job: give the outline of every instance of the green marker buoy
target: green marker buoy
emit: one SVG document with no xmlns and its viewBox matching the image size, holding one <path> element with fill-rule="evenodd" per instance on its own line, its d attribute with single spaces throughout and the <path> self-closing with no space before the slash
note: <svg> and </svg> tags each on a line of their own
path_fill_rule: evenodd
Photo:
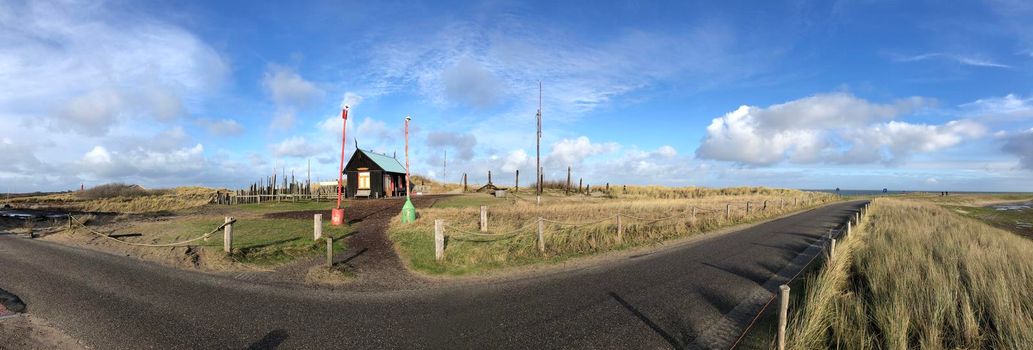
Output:
<svg viewBox="0 0 1033 350">
<path fill-rule="evenodd" d="M 416 211 L 414 206 L 411 202 L 407 195 L 406 200 L 403 206 L 401 214 L 401 223 L 409 223 L 413 222 L 416 218 Z"/>
<path fill-rule="evenodd" d="M 409 175 L 408 137 L 409 123 L 411 119 L 411 116 L 406 116 L 405 121 L 405 158 L 406 162 L 405 166 L 406 174 L 405 182 L 406 190 L 406 201 L 403 206 L 401 214 L 401 223 L 411 223 L 415 221 L 416 217 L 416 211 L 414 205 L 411 203 L 409 193 L 411 190 Z"/>
</svg>

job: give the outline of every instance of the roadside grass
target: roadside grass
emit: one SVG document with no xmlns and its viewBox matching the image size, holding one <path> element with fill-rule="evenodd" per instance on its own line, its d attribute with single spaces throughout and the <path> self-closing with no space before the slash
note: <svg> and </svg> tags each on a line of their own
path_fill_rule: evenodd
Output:
<svg viewBox="0 0 1033 350">
<path fill-rule="evenodd" d="M 419 210 L 419 218 L 412 224 L 402 224 L 397 217 L 392 222 L 389 235 L 402 255 L 416 271 L 431 274 L 464 275 L 533 264 L 561 262 L 567 259 L 662 242 L 714 230 L 723 227 L 775 217 L 804 208 L 835 200 L 836 196 L 820 193 L 777 190 L 761 194 L 719 195 L 711 191 L 702 196 L 679 199 L 656 199 L 646 197 L 648 192 L 641 193 L 639 198 L 616 199 L 594 196 L 565 196 L 549 195 L 541 207 L 535 206 L 533 200 L 514 199 L 500 200 L 484 195 L 467 195 L 441 200 L 433 207 Z M 446 224 L 446 241 L 445 258 L 440 262 L 434 260 L 434 219 L 444 219 Z M 479 206 L 489 202 L 488 235 L 479 235 Z M 545 253 L 537 251 L 537 217 L 555 221 L 546 223 L 544 229 Z M 615 215 L 620 211 L 622 218 L 623 236 L 618 240 Z M 731 219 L 725 219 L 725 204 L 731 204 Z M 746 216 L 745 209 L 748 200 L 752 205 L 751 213 Z M 798 206 L 793 207 L 793 198 L 799 199 Z M 692 206 L 697 208 L 696 216 L 692 217 Z"/>
<path fill-rule="evenodd" d="M 231 258 L 240 263 L 264 266 L 281 264 L 302 257 L 318 256 L 325 251 L 325 241 L 313 241 L 312 220 L 248 218 L 238 220 L 233 226 L 233 251 Z M 118 238 L 125 241 L 137 243 L 159 244 L 177 242 L 200 236 L 222 225 L 225 218 L 212 216 L 187 216 L 167 220 L 132 222 L 127 228 L 115 230 L 117 234 L 136 233 L 142 235 L 137 237 L 129 236 Z M 323 234 L 334 238 L 334 250 L 345 249 L 343 238 L 351 232 L 349 226 L 331 226 L 328 217 L 323 222 Z M 217 231 L 206 241 L 199 241 L 197 246 L 209 252 L 221 254 L 223 247 L 223 238 L 222 231 Z"/>
<path fill-rule="evenodd" d="M 836 261 L 808 279 L 802 303 L 794 304 L 788 333 L 789 347 L 795 349 L 836 348 L 858 349 L 955 348 L 994 348 L 1033 349 L 1033 288 L 1033 242 L 1016 236 L 936 205 L 913 200 L 876 199 L 871 207 L 868 218 L 854 235 L 839 246 Z"/>
</svg>

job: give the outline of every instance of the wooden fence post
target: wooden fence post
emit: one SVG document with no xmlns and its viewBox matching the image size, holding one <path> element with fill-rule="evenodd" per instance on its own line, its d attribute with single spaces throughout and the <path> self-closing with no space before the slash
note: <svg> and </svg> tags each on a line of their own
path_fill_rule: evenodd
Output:
<svg viewBox="0 0 1033 350">
<path fill-rule="evenodd" d="M 515 186 L 514 193 L 518 193 L 519 191 L 519 170 L 518 168 L 515 172 Z"/>
<path fill-rule="evenodd" d="M 767 204 L 768 200 L 764 200 L 763 202 L 762 211 L 766 211 Z"/>
<path fill-rule="evenodd" d="M 322 236 L 322 214 L 314 214 L 314 240 L 318 241 Z"/>
<path fill-rule="evenodd" d="M 846 228 L 845 235 L 848 236 L 851 234 L 851 225 L 849 221 L 846 224 Z"/>
<path fill-rule="evenodd" d="M 540 217 L 538 218 L 537 237 L 537 242 L 538 250 L 543 253 L 545 252 L 544 233 L 544 220 Z"/>
<path fill-rule="evenodd" d="M 436 261 L 441 261 L 444 256 L 444 220 L 440 219 L 435 219 L 435 234 L 434 238 L 435 246 L 435 257 Z"/>
<path fill-rule="evenodd" d="M 798 197 L 794 197 L 794 207 L 798 206 Z"/>
<path fill-rule="evenodd" d="M 692 218 L 694 219 L 696 218 L 696 214 L 697 208 L 693 206 L 692 209 Z"/>
<path fill-rule="evenodd" d="M 569 195 L 571 184 L 571 167 L 569 166 L 568 165 L 567 178 L 565 189 L 565 195 Z"/>
<path fill-rule="evenodd" d="M 467 175 L 465 172 L 463 175 L 463 192 L 467 192 L 468 191 L 467 180 Z"/>
<path fill-rule="evenodd" d="M 726 204 L 726 219 L 730 219 L 730 203 L 728 204 Z"/>
<path fill-rule="evenodd" d="M 829 260 L 831 261 L 834 259 L 835 255 L 836 246 L 837 240 L 833 237 L 830 241 L 829 250 L 828 255 L 829 253 Z"/>
<path fill-rule="evenodd" d="M 617 241 L 618 243 L 622 243 L 623 228 L 621 215 L 619 209 L 616 217 L 617 229 Z"/>
<path fill-rule="evenodd" d="M 224 253 L 231 253 L 232 249 L 232 223 L 234 219 L 231 217 L 225 217 L 224 222 L 226 224 L 224 227 Z"/>
<path fill-rule="evenodd" d="M 746 215 L 748 216 L 750 214 L 751 210 L 751 203 L 752 202 L 748 201 L 746 203 Z"/>
<path fill-rule="evenodd" d="M 333 264 L 333 238 L 331 237 L 326 237 L 326 264 L 328 269 L 332 268 Z"/>
<path fill-rule="evenodd" d="M 779 316 L 777 336 L 777 345 L 779 350 L 784 350 L 786 345 L 786 332 L 788 313 L 787 314 L 788 308 L 790 287 L 784 284 L 780 286 L 780 299 Z"/>
<path fill-rule="evenodd" d="M 480 206 L 480 231 L 483 232 L 487 232 L 488 230 L 488 225 L 487 206 Z"/>
</svg>

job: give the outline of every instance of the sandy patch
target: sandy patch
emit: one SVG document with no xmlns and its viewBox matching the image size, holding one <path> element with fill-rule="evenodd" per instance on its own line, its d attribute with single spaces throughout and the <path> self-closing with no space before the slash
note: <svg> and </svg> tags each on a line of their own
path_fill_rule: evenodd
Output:
<svg viewBox="0 0 1033 350">
<path fill-rule="evenodd" d="M 58 350 L 73 349 L 87 349 L 80 342 L 71 337 L 55 326 L 44 320 L 29 314 L 22 314 L 16 317 L 0 320 L 0 348 L 13 350 L 30 349 L 54 349 Z"/>
</svg>

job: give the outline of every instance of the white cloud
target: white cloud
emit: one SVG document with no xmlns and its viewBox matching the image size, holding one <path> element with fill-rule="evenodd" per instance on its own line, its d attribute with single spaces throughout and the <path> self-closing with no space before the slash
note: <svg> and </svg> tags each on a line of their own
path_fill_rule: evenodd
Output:
<svg viewBox="0 0 1033 350">
<path fill-rule="evenodd" d="M 282 105 L 304 106 L 307 105 L 317 98 L 323 95 L 324 92 L 313 83 L 304 79 L 292 69 L 288 67 L 272 64 L 267 69 L 263 78 L 263 85 L 267 90 L 275 103 Z"/>
<path fill-rule="evenodd" d="M 272 151 L 274 156 L 279 157 L 307 157 L 331 150 L 331 149 L 325 146 L 311 143 L 306 138 L 300 137 L 291 137 L 271 146 Z"/>
<path fill-rule="evenodd" d="M 404 133 L 404 126 L 401 128 L 389 128 L 385 122 L 368 117 L 365 117 L 357 128 L 357 132 L 356 137 L 367 138 L 379 141 L 389 141 L 401 138 L 398 136 Z"/>
<path fill-rule="evenodd" d="M 475 61 L 469 58 L 462 58 L 455 65 L 443 71 L 441 79 L 444 86 L 445 94 L 449 101 L 453 101 L 476 107 L 490 107 L 498 103 L 498 99 L 503 92 L 504 87 L 494 74 Z"/>
<path fill-rule="evenodd" d="M 356 107 L 364 101 L 364 97 L 354 92 L 348 91 L 343 94 L 340 107 L 343 109 L 344 106 L 349 106 L 350 109 L 354 109 Z"/>
<path fill-rule="evenodd" d="M 899 100 L 891 104 L 876 104 L 841 93 L 817 95 L 765 108 L 749 106 L 743 106 L 719 118 L 715 118 L 707 128 L 707 133 L 696 154 L 699 158 L 730 161 L 747 165 L 770 165 L 786 160 L 797 163 L 859 163 L 900 161 L 917 152 L 931 152 L 954 146 L 967 139 L 978 137 L 987 132 L 982 125 L 968 120 L 953 121 L 940 125 L 917 124 L 888 120 L 928 104 L 924 99 L 914 98 Z"/>
<path fill-rule="evenodd" d="M 1029 118 L 1033 118 L 1033 97 L 1023 98 L 1014 94 L 1009 94 L 1002 97 L 983 98 L 960 106 L 964 111 L 971 113 L 983 118 L 994 120 L 1020 120 Z"/>
<path fill-rule="evenodd" d="M 115 152 L 98 145 L 84 155 L 78 163 L 80 172 L 107 181 L 137 177 L 156 178 L 166 178 L 189 174 L 204 169 L 207 163 L 203 153 L 205 148 L 200 144 L 190 147 L 177 149 L 167 152 L 162 152 L 138 148 L 125 152 Z"/>
<path fill-rule="evenodd" d="M 587 136 L 581 136 L 575 139 L 563 139 L 552 145 L 550 153 L 545 157 L 545 163 L 552 168 L 565 168 L 568 166 L 578 166 L 587 158 L 596 155 L 613 152 L 621 147 L 617 144 L 612 142 L 602 143 L 593 143 Z"/>
<path fill-rule="evenodd" d="M 933 53 L 929 53 L 910 56 L 897 57 L 895 61 L 902 62 L 914 62 L 938 59 L 952 61 L 960 64 L 981 67 L 1000 68 L 1012 68 L 1011 66 L 980 57 L 935 52 Z"/>
<path fill-rule="evenodd" d="M 0 75 L 0 114 L 26 116 L 34 121 L 43 119 L 59 130 L 94 136 L 104 135 L 115 125 L 143 117 L 166 121 L 173 119 L 185 112 L 184 100 L 200 100 L 223 80 L 228 70 L 222 57 L 198 38 L 178 27 L 144 16 L 120 17 L 117 12 L 101 4 L 73 2 L 59 3 L 37 2 L 5 4 L 5 10 L 0 12 L 0 22 L 8 29 L 0 34 Z"/>
<path fill-rule="evenodd" d="M 524 150 L 520 149 L 510 152 L 505 158 L 505 160 L 501 169 L 506 172 L 512 172 L 518 170 L 522 168 L 529 167 L 533 168 L 528 155 Z"/>
<path fill-rule="evenodd" d="M 196 124 L 205 128 L 210 134 L 220 136 L 234 136 L 243 133 L 244 127 L 238 121 L 231 119 L 214 119 L 202 118 L 195 121 Z"/>
</svg>

